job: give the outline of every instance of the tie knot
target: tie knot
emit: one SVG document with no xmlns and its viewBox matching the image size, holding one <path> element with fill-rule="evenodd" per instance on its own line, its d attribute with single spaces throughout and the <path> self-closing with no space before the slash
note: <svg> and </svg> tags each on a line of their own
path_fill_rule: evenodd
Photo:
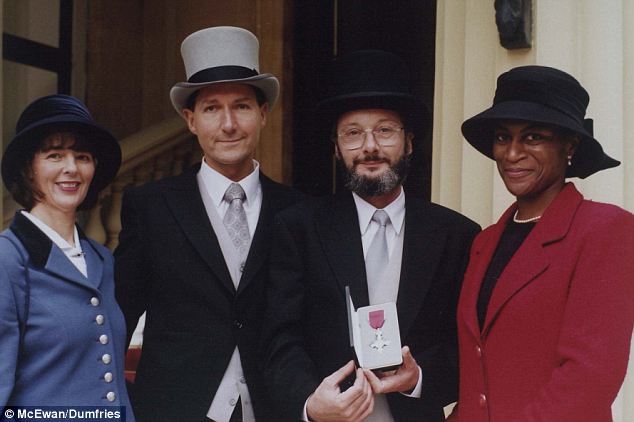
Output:
<svg viewBox="0 0 634 422">
<path fill-rule="evenodd" d="M 378 211 L 377 209 L 373 215 L 372 220 L 379 224 L 381 227 L 385 227 L 389 220 L 389 217 L 387 213 L 383 210 L 379 209 Z"/>
<path fill-rule="evenodd" d="M 243 189 L 240 184 L 236 183 L 232 183 L 227 189 L 224 196 L 224 200 L 230 203 L 237 198 L 244 202 L 246 195 Z"/>
</svg>

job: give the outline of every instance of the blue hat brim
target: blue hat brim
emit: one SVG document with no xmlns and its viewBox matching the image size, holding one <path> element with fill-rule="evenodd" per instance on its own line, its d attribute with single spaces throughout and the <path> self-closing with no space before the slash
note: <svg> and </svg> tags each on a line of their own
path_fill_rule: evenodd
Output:
<svg viewBox="0 0 634 422">
<path fill-rule="evenodd" d="M 9 187 L 21 177 L 20 171 L 25 162 L 32 157 L 28 156 L 34 153 L 37 146 L 47 135 L 60 131 L 67 131 L 83 134 L 90 143 L 94 145 L 96 151 L 97 167 L 87 195 L 96 194 L 113 181 L 120 167 L 122 158 L 121 149 L 117 140 L 109 131 L 96 123 L 74 115 L 59 115 L 39 120 L 24 128 L 14 136 L 3 154 L 1 165 L 2 178 L 5 186 Z"/>
</svg>

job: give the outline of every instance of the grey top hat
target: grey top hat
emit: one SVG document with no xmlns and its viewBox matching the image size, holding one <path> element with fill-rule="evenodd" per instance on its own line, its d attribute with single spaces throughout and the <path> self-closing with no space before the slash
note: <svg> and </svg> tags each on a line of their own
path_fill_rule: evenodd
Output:
<svg viewBox="0 0 634 422">
<path fill-rule="evenodd" d="M 175 109 L 182 117 L 182 111 L 188 99 L 195 91 L 210 85 L 226 82 L 242 83 L 256 87 L 264 94 L 270 109 L 274 106 L 279 94 L 279 83 L 276 77 L 268 73 L 259 74 L 259 43 L 255 35 L 243 28 L 227 26 L 221 26 L 203 29 L 189 35 L 181 44 L 181 51 L 186 71 L 187 81 L 175 84 L 170 91 L 170 98 Z"/>
</svg>

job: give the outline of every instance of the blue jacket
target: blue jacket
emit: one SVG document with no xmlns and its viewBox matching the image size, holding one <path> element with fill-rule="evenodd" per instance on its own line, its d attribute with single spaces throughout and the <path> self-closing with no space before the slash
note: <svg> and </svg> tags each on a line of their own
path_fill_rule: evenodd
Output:
<svg viewBox="0 0 634 422">
<path fill-rule="evenodd" d="M 113 262 L 111 253 L 104 247 L 80 234 L 80 242 L 85 255 L 88 277 L 84 277 L 57 246 L 45 234 L 18 211 L 9 230 L 5 230 L 0 237 L 0 409 L 7 406 L 126 406 L 126 421 L 134 421 L 124 378 L 125 322 L 114 295 Z M 25 269 L 25 259 L 30 261 L 28 268 L 28 287 Z"/>
</svg>

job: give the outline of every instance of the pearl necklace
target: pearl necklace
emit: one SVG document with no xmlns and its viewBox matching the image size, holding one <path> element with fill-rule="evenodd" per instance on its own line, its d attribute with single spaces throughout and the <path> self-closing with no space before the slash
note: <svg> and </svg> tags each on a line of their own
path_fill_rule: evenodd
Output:
<svg viewBox="0 0 634 422">
<path fill-rule="evenodd" d="M 517 217 L 518 211 L 516 211 L 513 217 L 513 221 L 517 223 L 523 224 L 524 223 L 529 223 L 537 221 L 541 218 L 541 215 L 536 216 L 531 218 L 525 219 L 518 219 Z"/>
</svg>

